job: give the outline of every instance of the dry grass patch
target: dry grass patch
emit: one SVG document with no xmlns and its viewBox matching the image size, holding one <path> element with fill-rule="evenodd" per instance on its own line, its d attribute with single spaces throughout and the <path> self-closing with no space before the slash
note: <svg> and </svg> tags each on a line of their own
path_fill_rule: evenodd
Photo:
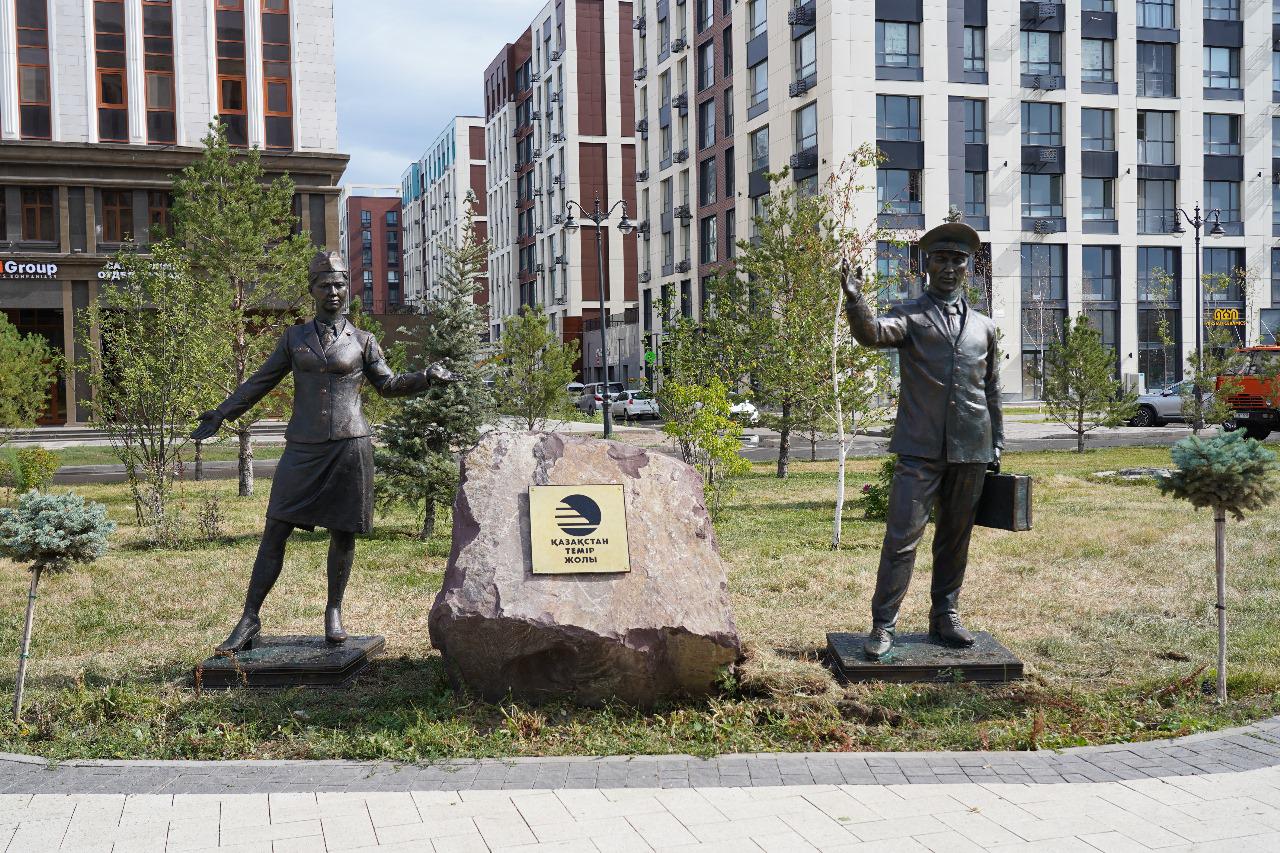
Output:
<svg viewBox="0 0 1280 853">
<path fill-rule="evenodd" d="M 448 550 L 447 532 L 424 544 L 413 538 L 417 520 L 402 511 L 380 519 L 376 534 L 361 540 L 345 611 L 349 630 L 385 634 L 389 651 L 350 691 L 193 692 L 187 675 L 234 623 L 256 548 L 267 494 L 238 500 L 231 481 L 184 485 L 180 501 L 189 519 L 206 496 L 217 494 L 227 520 L 225 541 L 148 551 L 122 486 L 92 486 L 77 490 L 106 504 L 121 529 L 107 559 L 42 586 L 25 725 L 0 724 L 0 749 L 59 757 L 375 757 L 405 760 L 468 755 L 569 754 L 1054 746 L 1161 736 L 1213 728 L 1276 713 L 1280 668 L 1279 510 L 1268 510 L 1230 528 L 1232 704 L 1219 709 L 1186 677 L 1214 657 L 1211 518 L 1158 495 L 1154 486 L 1091 482 L 1092 471 L 1165 464 L 1168 449 L 1121 449 L 1071 453 L 1009 454 L 1008 468 L 1036 476 L 1036 529 L 1026 534 L 976 530 L 961 609 L 970 627 L 991 631 L 1026 661 L 1032 677 L 1023 684 L 993 689 L 968 685 L 839 687 L 819 662 L 826 631 L 865 631 L 883 527 L 849 507 L 842 550 L 829 549 L 834 465 L 793 462 L 793 477 L 780 483 L 761 465 L 741 484 L 729 515 L 718 527 L 738 622 L 748 647 L 748 660 L 712 701 L 671 704 L 650 715 L 619 707 L 589 710 L 564 706 L 487 705 L 450 690 L 427 636 L 427 613 L 439 587 Z M 322 624 L 326 535 L 298 532 L 291 543 L 286 568 L 263 613 L 272 633 L 318 633 Z M 0 561 L 0 647 L 16 651 L 0 661 L 0 691 L 11 691 L 26 582 L 25 568 Z M 926 628 L 930 537 L 927 532 L 900 628 L 906 631 Z M 849 493 L 873 477 L 878 460 L 855 460 Z"/>
</svg>

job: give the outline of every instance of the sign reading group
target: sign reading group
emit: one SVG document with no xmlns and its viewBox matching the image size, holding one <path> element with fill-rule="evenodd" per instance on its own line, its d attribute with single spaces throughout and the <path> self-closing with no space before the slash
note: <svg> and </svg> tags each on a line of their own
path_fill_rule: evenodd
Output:
<svg viewBox="0 0 1280 853">
<path fill-rule="evenodd" d="M 605 573 L 624 573 L 630 571 L 623 485 L 546 486 L 530 486 L 530 522 L 533 574 Z"/>
</svg>

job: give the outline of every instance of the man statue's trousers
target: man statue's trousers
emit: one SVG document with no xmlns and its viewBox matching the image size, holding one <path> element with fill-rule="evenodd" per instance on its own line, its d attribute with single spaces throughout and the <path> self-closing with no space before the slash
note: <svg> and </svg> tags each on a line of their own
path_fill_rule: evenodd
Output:
<svg viewBox="0 0 1280 853">
<path fill-rule="evenodd" d="M 917 547 L 935 504 L 937 508 L 933 552 L 932 602 L 930 618 L 955 611 L 966 568 L 971 534 L 985 479 L 986 463 L 955 463 L 912 456 L 901 456 L 896 464 L 890 492 L 886 527 L 872 608 L 873 627 L 893 630 L 914 569 Z"/>
</svg>

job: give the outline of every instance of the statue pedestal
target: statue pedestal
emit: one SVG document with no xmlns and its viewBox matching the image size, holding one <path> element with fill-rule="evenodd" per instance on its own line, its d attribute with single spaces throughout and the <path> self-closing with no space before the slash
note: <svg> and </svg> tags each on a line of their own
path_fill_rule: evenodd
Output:
<svg viewBox="0 0 1280 853">
<path fill-rule="evenodd" d="M 1001 683 L 1023 678 L 1023 663 L 987 632 L 974 632 L 976 643 L 970 648 L 956 648 L 931 642 L 927 633 L 898 634 L 889 655 L 877 661 L 868 659 L 862 650 L 866 634 L 832 633 L 827 634 L 829 660 L 838 677 L 847 682 L 883 681 L 892 682 L 943 682 L 964 681 L 986 683 Z"/>
<path fill-rule="evenodd" d="M 368 666 L 371 659 L 384 648 L 385 640 L 380 636 L 352 636 L 343 644 L 329 644 L 323 637 L 303 636 L 259 637 L 245 650 L 233 656 L 212 656 L 194 669 L 193 678 L 197 688 L 271 688 L 344 686 Z"/>
</svg>

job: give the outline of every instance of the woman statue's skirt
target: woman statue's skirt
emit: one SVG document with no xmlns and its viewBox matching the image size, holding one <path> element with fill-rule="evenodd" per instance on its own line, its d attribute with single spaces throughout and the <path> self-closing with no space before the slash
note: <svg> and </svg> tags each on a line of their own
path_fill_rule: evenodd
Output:
<svg viewBox="0 0 1280 853">
<path fill-rule="evenodd" d="M 354 533 L 367 533 L 372 531 L 374 466 L 371 437 L 366 436 L 318 443 L 288 442 L 274 475 L 266 517 L 308 530 L 321 528 Z"/>
</svg>

